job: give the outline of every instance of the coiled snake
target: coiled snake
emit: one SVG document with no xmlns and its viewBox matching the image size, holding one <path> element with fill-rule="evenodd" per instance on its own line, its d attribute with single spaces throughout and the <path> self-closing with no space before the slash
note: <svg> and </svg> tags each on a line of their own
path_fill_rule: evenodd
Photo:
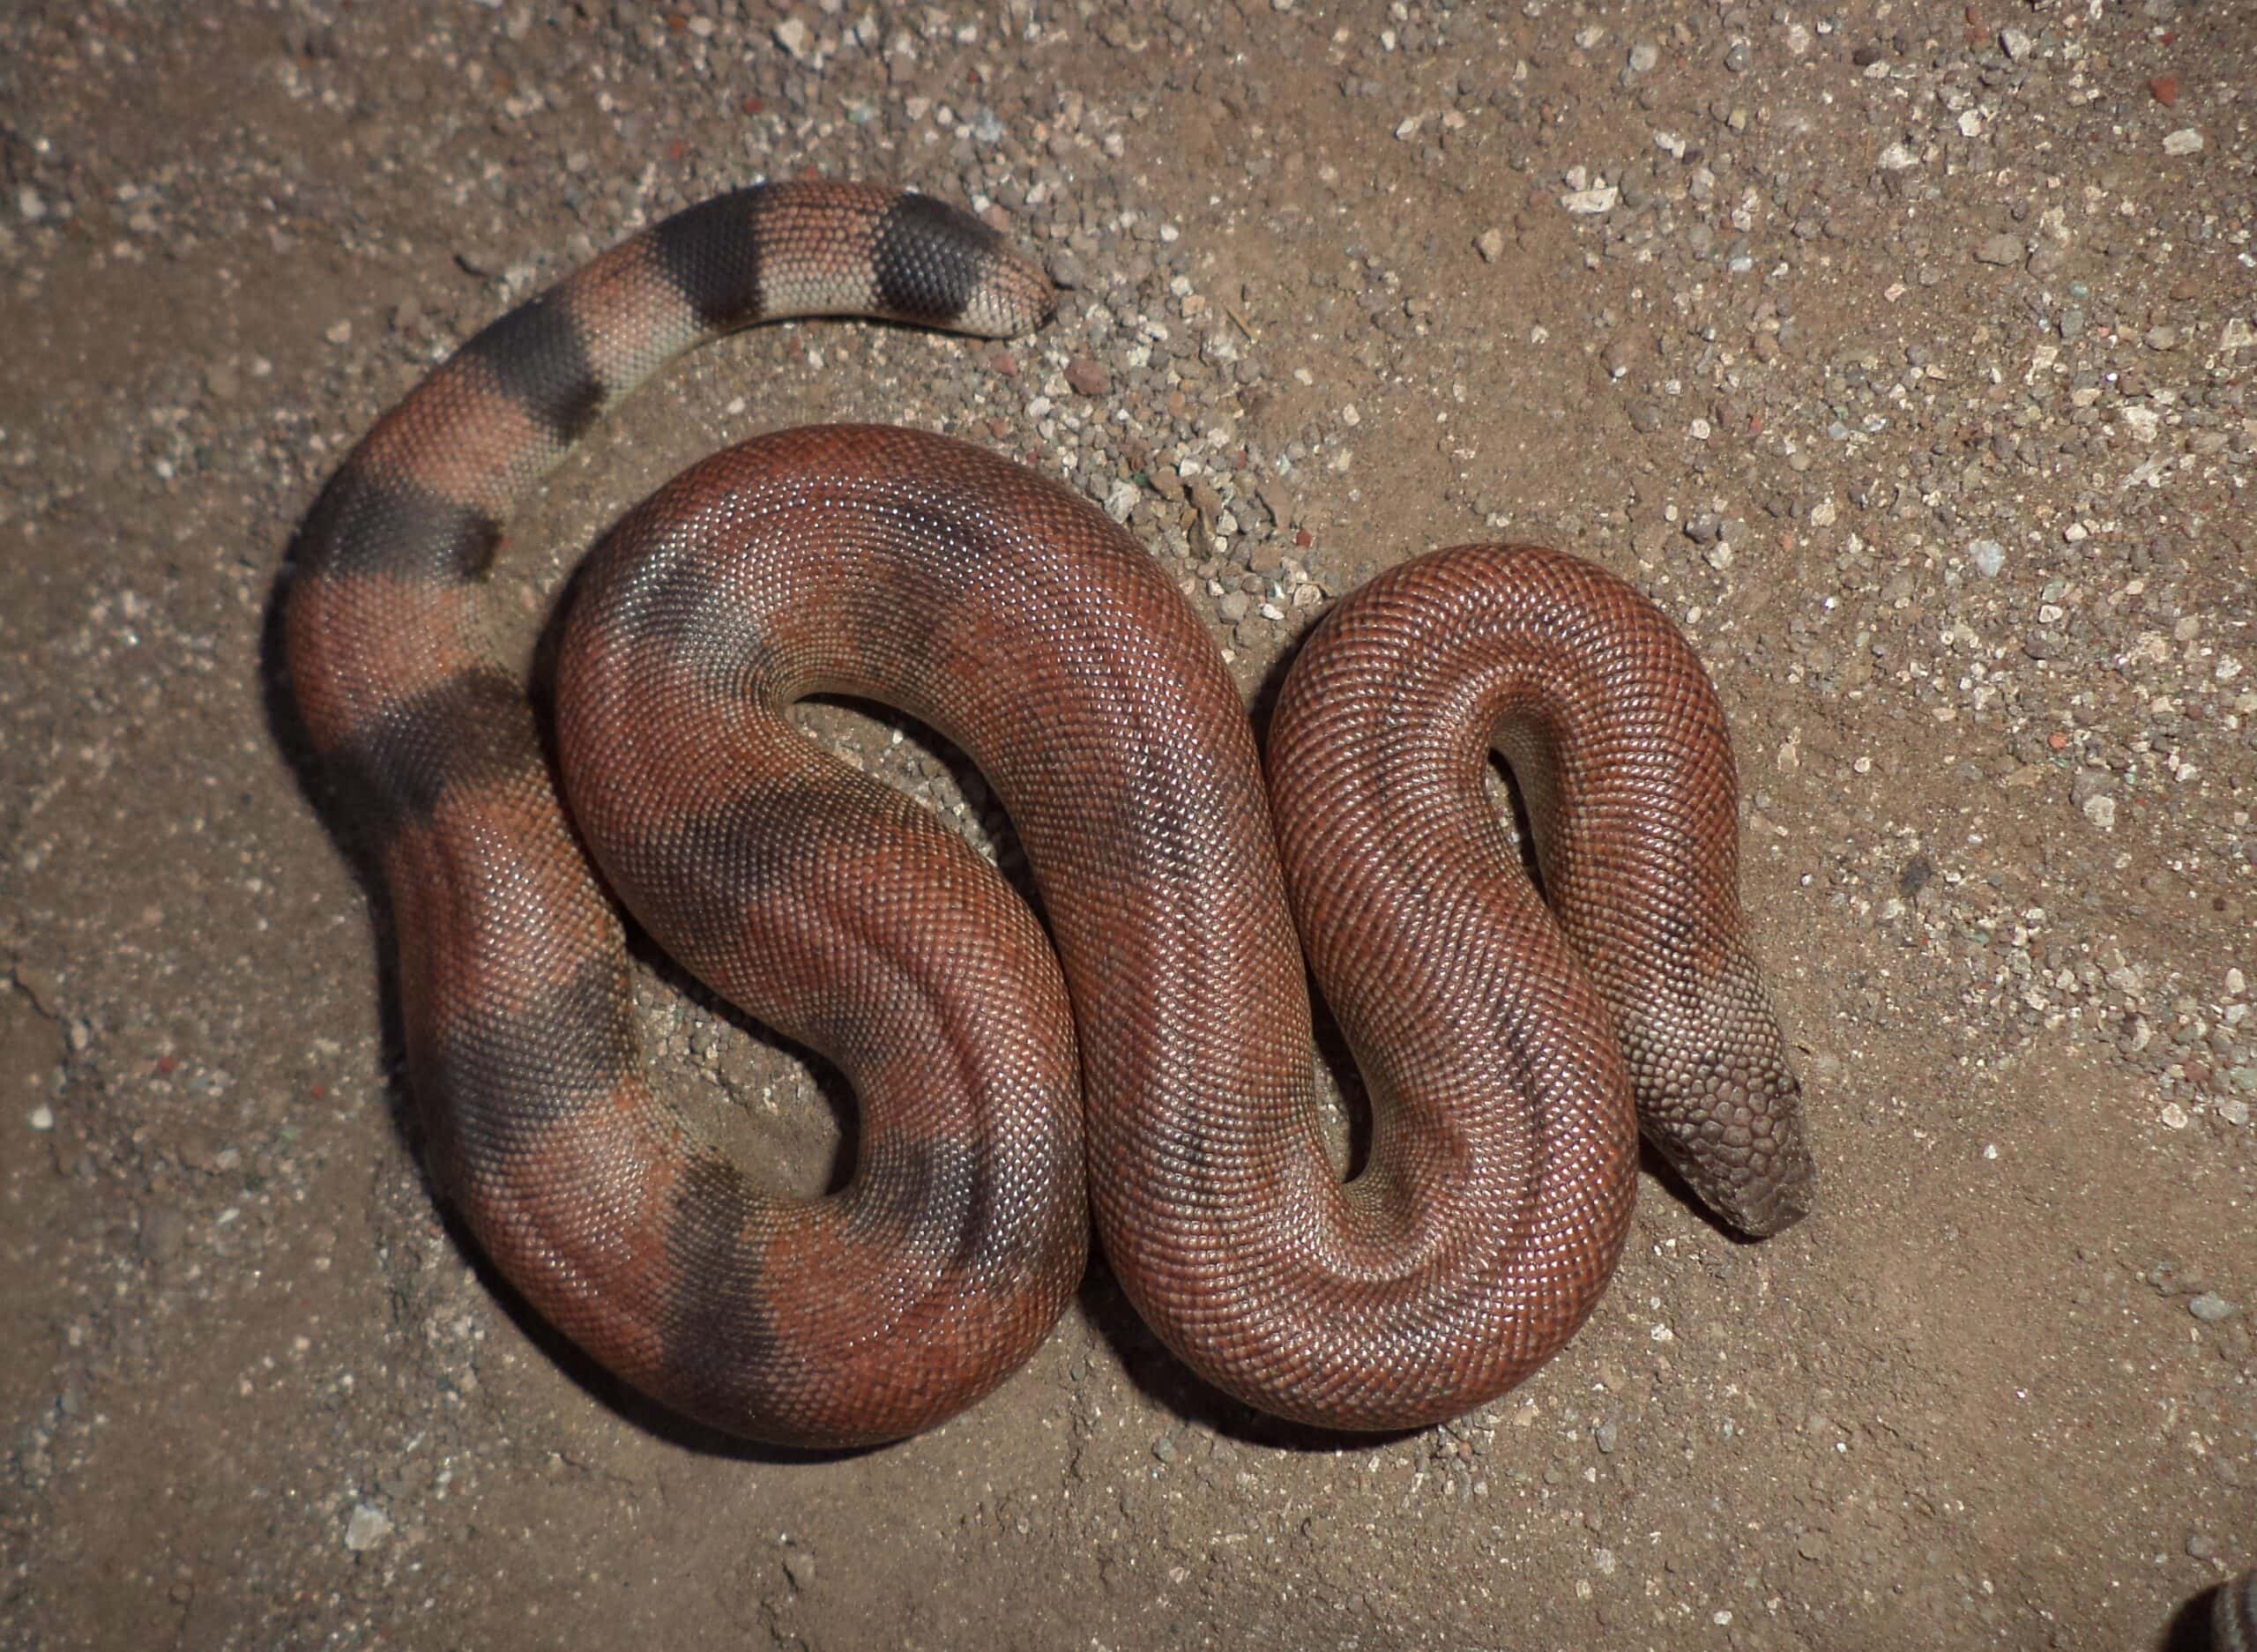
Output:
<svg viewBox="0 0 2257 1652">
<path fill-rule="evenodd" d="M 442 1184 L 488 1254 L 542 1314 L 628 1382 L 720 1427 L 769 1440 L 845 1445 L 903 1436 L 955 1413 L 1002 1380 L 1046 1335 L 1084 1269 L 1089 1211 L 1127 1294 L 1169 1346 L 1207 1380 L 1272 1413 L 1341 1430 L 1411 1428 L 1477 1406 L 1533 1371 L 1575 1331 L 1602 1291 L 1627 1233 L 1639 1125 L 1722 1217 L 1754 1234 L 1795 1221 L 1813 1180 L 1790 1068 L 1748 949 L 1736 891 L 1736 790 L 1725 723 L 1702 666 L 1660 611 L 1594 565 L 1531 547 L 1464 546 L 1405 562 L 1341 602 L 1307 643 L 1276 709 L 1267 792 L 1247 715 L 1203 627 L 1156 563 L 1110 519 L 1059 486 L 971 445 L 897 428 L 829 426 L 765 435 L 699 463 L 626 517 L 582 571 L 558 651 L 556 732 L 569 819 L 524 684 L 488 640 L 487 574 L 507 507 L 603 412 L 674 353 L 755 320 L 844 312 L 1002 337 L 1047 318 L 1049 283 L 979 221 L 914 194 L 810 181 L 718 197 L 637 234 L 493 324 L 419 384 L 347 458 L 302 528 L 286 614 L 287 668 L 309 741 L 379 864 L 393 915 L 410 1073 Z M 816 1202 L 771 1195 L 652 1087 L 637 1048 L 627 948 L 605 883 L 673 954 L 748 1012 L 836 1061 L 864 1117 L 850 1185 Z M 1049 934 L 998 874 L 912 799 L 814 751 L 784 721 L 793 700 L 836 692 L 878 699 L 920 718 L 969 753 L 1008 808 L 1036 876 Z M 1368 1165 L 1344 1184 L 1322 1143 L 1299 918 L 1310 968 L 1354 1051 L 1374 1099 Z M 1542 898 L 1482 786 L 1493 748 L 1511 763 L 1535 832 Z"/>
</svg>

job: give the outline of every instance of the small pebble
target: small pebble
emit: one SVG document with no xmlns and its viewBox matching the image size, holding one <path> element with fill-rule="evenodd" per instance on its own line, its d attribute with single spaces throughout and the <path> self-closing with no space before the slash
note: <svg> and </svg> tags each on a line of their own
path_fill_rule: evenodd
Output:
<svg viewBox="0 0 2257 1652">
<path fill-rule="evenodd" d="M 344 1538 L 345 1546 L 354 1553 L 366 1552 L 381 1544 L 392 1529 L 392 1522 L 379 1507 L 363 1502 L 355 1507 L 349 1519 Z"/>
<path fill-rule="evenodd" d="M 2000 267 L 2019 265 L 2026 257 L 2027 248 L 2022 239 L 2010 234 L 1998 233 L 1985 239 L 1976 247 L 1973 256 L 1978 262 Z"/>
<path fill-rule="evenodd" d="M 168 1203 L 152 1206 L 143 1217 L 138 1236 L 138 1247 L 145 1259 L 161 1265 L 179 1258 L 185 1248 L 188 1231 L 186 1218 L 177 1208 Z"/>
<path fill-rule="evenodd" d="M 816 1563 L 810 1552 L 795 1545 L 787 1545 L 784 1550 L 782 1561 L 783 1566 L 795 1592 L 807 1593 L 816 1580 Z"/>
<path fill-rule="evenodd" d="M 2192 1298 L 2188 1304 L 2189 1312 L 2197 1319 L 2207 1323 L 2221 1322 L 2237 1312 L 2235 1305 L 2213 1292 L 2205 1291 Z"/>
</svg>

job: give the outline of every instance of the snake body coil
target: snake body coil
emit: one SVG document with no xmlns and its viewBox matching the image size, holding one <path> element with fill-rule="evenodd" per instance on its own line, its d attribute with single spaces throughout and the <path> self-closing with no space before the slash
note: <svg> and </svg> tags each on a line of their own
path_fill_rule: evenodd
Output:
<svg viewBox="0 0 2257 1652">
<path fill-rule="evenodd" d="M 1267 792 L 1242 706 L 1200 621 L 1136 542 L 1076 495 L 978 448 L 890 427 L 824 427 L 766 435 L 698 464 L 625 517 L 582 572 L 559 650 L 557 730 L 569 822 L 522 685 L 487 642 L 485 575 L 505 508 L 590 422 L 667 357 L 711 334 L 774 316 L 853 312 L 1002 336 L 1048 315 L 1048 283 L 982 225 L 921 197 L 859 186 L 794 182 L 716 198 L 632 238 L 479 335 L 409 395 L 347 458 L 305 525 L 287 617 L 288 664 L 308 734 L 379 859 L 396 926 L 411 1074 L 443 1182 L 480 1243 L 540 1312 L 620 1376 L 693 1416 L 768 1440 L 838 1444 L 897 1438 L 960 1410 L 1016 1369 L 1051 1326 L 1083 1269 L 1089 1209 L 1130 1299 L 1188 1364 L 1251 1404 L 1332 1428 L 1414 1427 L 1480 1404 L 1542 1364 L 1589 1313 L 1620 1253 L 1631 1203 L 1638 1123 L 1727 1220 L 1766 1233 L 1801 1214 L 1811 1179 L 1788 1066 L 1747 946 L 1737 898 L 1734 780 L 1724 720 L 1700 664 L 1657 609 L 1590 564 L 1532 547 L 1462 547 L 1406 563 L 1342 603 L 1304 650 L 1277 711 Z M 818 1202 L 769 1195 L 649 1085 L 637 1047 L 623 934 L 578 837 L 640 922 L 718 991 L 839 1064 L 864 1118 L 853 1181 Z M 927 720 L 970 754 L 1009 809 L 1040 887 L 1050 936 L 998 875 L 908 798 L 808 748 L 783 718 L 792 701 L 822 692 L 868 696 Z M 1343 1184 L 1322 1146 L 1300 939 L 1374 1097 L 1368 1166 Z M 1546 883 L 1539 899 L 1482 786 L 1493 748 L 1509 761 L 1529 807 Z"/>
</svg>

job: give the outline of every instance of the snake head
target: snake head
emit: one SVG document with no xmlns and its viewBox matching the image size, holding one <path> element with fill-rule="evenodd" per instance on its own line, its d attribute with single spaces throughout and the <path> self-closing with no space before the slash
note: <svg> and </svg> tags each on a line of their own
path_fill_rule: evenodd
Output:
<svg viewBox="0 0 2257 1652">
<path fill-rule="evenodd" d="M 1800 1127 L 1799 1082 L 1784 1068 L 1776 1081 L 1757 1090 L 1728 1084 L 1720 1087 L 1710 1108 L 1698 1122 L 1699 1151 L 1693 1151 L 1677 1135 L 1642 1121 L 1647 1136 L 1710 1210 L 1737 1231 L 1754 1238 L 1783 1232 L 1809 1213 L 1814 1203 L 1816 1172 Z"/>
<path fill-rule="evenodd" d="M 1738 951 L 1716 977 L 1685 993 L 1663 994 L 1619 1011 L 1642 1133 L 1714 1213 L 1740 1232 L 1757 1238 L 1779 1233 L 1808 1214 L 1814 1203 L 1816 1172 L 1803 1132 L 1800 1087 L 1752 956 Z"/>
</svg>

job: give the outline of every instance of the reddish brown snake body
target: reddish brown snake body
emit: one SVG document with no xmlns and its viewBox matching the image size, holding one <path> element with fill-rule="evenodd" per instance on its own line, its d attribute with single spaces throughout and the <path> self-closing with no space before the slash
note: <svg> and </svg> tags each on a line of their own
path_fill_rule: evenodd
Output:
<svg viewBox="0 0 2257 1652">
<path fill-rule="evenodd" d="M 809 182 L 723 196 L 636 236 L 480 335 L 415 390 L 340 467 L 302 533 L 287 620 L 288 665 L 308 736 L 379 861 L 399 941 L 402 1023 L 440 1177 L 481 1245 L 537 1308 L 620 1376 L 694 1416 L 759 1439 L 835 1444 L 895 1438 L 950 1416 L 1003 1380 L 1046 1334 L 1083 1269 L 1088 1202 L 1126 1292 L 1173 1349 L 1222 1388 L 1277 1414 L 1340 1429 L 1414 1427 L 1482 1403 L 1537 1368 L 1588 1314 L 1620 1254 L 1633 1193 L 1637 1120 L 1726 1219 L 1761 1233 L 1801 1214 L 1811 1180 L 1791 1075 L 1747 944 L 1736 891 L 1736 804 L 1727 733 L 1706 675 L 1671 623 L 1620 581 L 1579 560 L 1528 547 L 1463 547 L 1407 562 L 1339 604 L 1296 663 L 1271 728 L 1270 802 L 1242 706 L 1200 621 L 1141 547 L 1076 495 L 974 447 L 890 427 L 823 427 L 764 436 L 697 465 L 627 517 L 583 571 L 560 647 L 557 724 L 569 822 L 522 686 L 487 643 L 485 575 L 505 508 L 568 443 L 667 357 L 711 334 L 779 314 L 863 313 L 1004 334 L 1048 314 L 1048 284 L 980 225 L 917 196 Z M 652 1089 L 642 1068 L 622 933 L 574 826 L 640 921 L 719 991 L 841 1066 L 865 1120 L 853 1182 L 822 1202 L 770 1195 Z M 791 700 L 831 691 L 873 696 L 922 718 L 966 750 L 1006 803 L 1041 889 L 1051 937 L 989 867 L 902 794 L 813 752 L 783 720 Z M 1323 1155 L 1290 886 L 1310 963 L 1374 1092 L 1370 1164 L 1344 1186 Z M 1493 743 L 1505 752 L 1530 807 L 1550 904 L 1538 898 L 1481 785 Z"/>
</svg>

